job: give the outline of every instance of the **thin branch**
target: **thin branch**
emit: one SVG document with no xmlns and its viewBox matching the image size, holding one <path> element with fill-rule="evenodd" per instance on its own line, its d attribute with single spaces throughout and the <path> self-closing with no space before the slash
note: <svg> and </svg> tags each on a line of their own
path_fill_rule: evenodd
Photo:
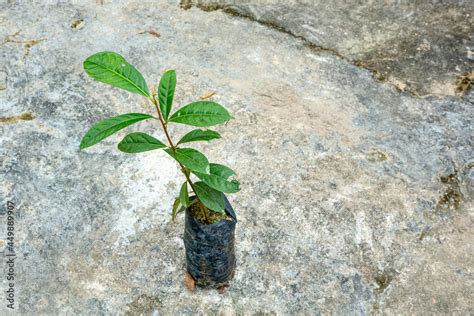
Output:
<svg viewBox="0 0 474 316">
<path fill-rule="evenodd" d="M 171 149 L 174 152 L 176 152 L 176 147 L 173 142 L 171 138 L 167 129 L 167 124 L 163 119 L 162 114 L 157 101 L 155 97 L 156 95 L 153 87 L 152 96 L 150 99 L 153 104 L 154 104 L 158 114 L 158 118 L 160 122 Z M 203 212 L 205 217 L 206 221 L 209 221 L 209 216 L 208 209 L 204 205 L 200 199 L 197 194 L 193 183 L 190 178 L 189 174 L 186 172 L 186 168 L 178 161 L 177 161 L 180 166 L 182 171 L 186 178 L 186 180 L 189 184 L 197 199 L 199 203 L 199 206 Z"/>
</svg>

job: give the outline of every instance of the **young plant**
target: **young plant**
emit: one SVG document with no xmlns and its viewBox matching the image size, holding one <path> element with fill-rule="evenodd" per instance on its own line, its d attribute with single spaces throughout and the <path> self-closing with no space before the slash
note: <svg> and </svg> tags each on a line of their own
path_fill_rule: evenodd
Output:
<svg viewBox="0 0 474 316">
<path fill-rule="evenodd" d="M 232 118 L 228 111 L 218 103 L 210 101 L 199 101 L 188 104 L 171 114 L 176 83 L 176 74 L 175 70 L 169 70 L 164 73 L 156 90 L 152 88 L 151 95 L 143 76 L 139 71 L 118 54 L 113 52 L 99 52 L 87 58 L 83 64 L 85 72 L 94 79 L 140 95 L 148 99 L 156 109 L 157 117 L 148 114 L 138 113 L 123 114 L 100 121 L 91 127 L 81 141 L 80 148 L 84 149 L 96 144 L 120 130 L 138 122 L 149 119 L 156 119 L 162 128 L 167 144 L 150 135 L 140 132 L 134 132 L 127 135 L 118 145 L 119 150 L 126 153 L 138 153 L 153 150 L 162 149 L 171 157 L 177 161 L 186 180 L 182 185 L 178 196 L 175 200 L 173 207 L 172 215 L 173 221 L 177 214 L 193 204 L 202 214 L 202 222 L 211 223 L 219 218 L 219 214 L 225 217 L 225 205 L 223 193 L 234 193 L 240 190 L 238 181 L 229 179 L 236 175 L 233 170 L 221 164 L 210 163 L 204 154 L 195 149 L 181 146 L 196 141 L 208 141 L 220 138 L 219 132 L 211 130 L 195 129 L 186 134 L 177 142 L 173 141 L 168 130 L 168 124 L 177 123 L 200 127 L 206 127 L 224 123 Z M 192 182 L 192 174 L 201 181 Z M 196 197 L 190 198 L 189 187 Z"/>
</svg>

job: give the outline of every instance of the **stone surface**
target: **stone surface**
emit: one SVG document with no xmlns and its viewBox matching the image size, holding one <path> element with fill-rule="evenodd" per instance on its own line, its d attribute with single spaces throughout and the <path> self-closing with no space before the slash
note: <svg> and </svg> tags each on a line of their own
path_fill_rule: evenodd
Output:
<svg viewBox="0 0 474 316">
<path fill-rule="evenodd" d="M 457 91 L 457 78 L 466 74 L 474 68 L 474 1 L 346 1 L 294 0 L 289 1 L 271 0 L 260 1 L 210 0 L 194 0 L 189 2 L 205 10 L 221 9 L 232 14 L 241 15 L 264 24 L 272 26 L 304 39 L 318 49 L 325 49 L 333 51 L 352 63 L 373 71 L 376 77 L 397 87 L 417 95 L 456 95 Z"/>
<path fill-rule="evenodd" d="M 19 3 L 3 4 L 0 12 L 1 38 L 21 32 L 0 46 L 1 72 L 6 73 L 5 88 L 0 93 L 1 116 L 0 135 L 2 223 L 5 219 L 6 200 L 16 202 L 16 312 L 22 314 L 214 314 L 218 312 L 296 314 L 473 314 L 473 205 L 472 92 L 463 97 L 417 98 L 375 79 L 370 72 L 326 51 L 315 51 L 303 41 L 269 27 L 220 12 L 180 9 L 177 2 L 155 4 L 132 2 L 122 4 L 105 1 L 101 4 L 72 2 L 68 4 L 48 5 Z M 187 291 L 184 284 L 183 216 L 175 224 L 170 221 L 171 204 L 183 180 L 175 164 L 160 151 L 128 156 L 116 150 L 116 143 L 129 131 L 144 131 L 163 137 L 154 122 L 143 122 L 87 150 L 79 151 L 79 141 L 92 123 L 115 114 L 131 112 L 153 113 L 153 108 L 138 96 L 92 81 L 82 70 L 82 61 L 94 52 L 111 49 L 122 54 L 154 84 L 165 69 L 177 69 L 176 106 L 195 100 L 212 90 L 216 92 L 212 99 L 226 105 L 236 118 L 218 129 L 224 139 L 196 145 L 214 161 L 226 163 L 237 171 L 243 190 L 229 197 L 239 218 L 236 237 L 238 265 L 234 282 L 224 294 L 206 290 Z M 172 133 L 180 136 L 191 128 L 174 125 Z M 83 20 L 81 29 L 70 27 L 75 20 Z M 2 276 L 2 293 L 9 282 Z M 2 297 L 1 314 L 8 312 Z M 0 233 L 5 236 L 6 224 L 1 224 Z M 159 32 L 159 38 L 143 30 Z"/>
</svg>

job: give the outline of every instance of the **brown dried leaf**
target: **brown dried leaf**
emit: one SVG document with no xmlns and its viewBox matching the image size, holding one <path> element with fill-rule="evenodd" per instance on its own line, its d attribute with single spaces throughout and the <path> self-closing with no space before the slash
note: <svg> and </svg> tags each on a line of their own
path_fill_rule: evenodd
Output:
<svg viewBox="0 0 474 316">
<path fill-rule="evenodd" d="M 208 92 L 204 95 L 200 96 L 200 99 L 207 99 L 211 97 L 215 94 L 215 91 L 210 91 Z"/>
<path fill-rule="evenodd" d="M 158 38 L 162 35 L 159 33 L 159 32 L 151 30 L 148 31 L 149 34 L 154 36 Z"/>
<path fill-rule="evenodd" d="M 159 38 L 162 35 L 158 32 L 153 30 L 141 30 L 136 34 L 142 34 L 147 33 L 155 37 Z"/>
<path fill-rule="evenodd" d="M 464 96 L 471 89 L 474 84 L 474 70 L 469 72 L 465 73 L 457 78 L 456 81 L 456 93 L 461 96 Z"/>
<path fill-rule="evenodd" d="M 72 21 L 71 26 L 71 28 L 78 29 L 79 29 L 83 28 L 84 24 L 84 20 L 82 19 L 79 19 Z"/>
<path fill-rule="evenodd" d="M 229 285 L 223 285 L 218 288 L 217 289 L 217 290 L 219 294 L 223 294 L 225 293 L 228 286 Z"/>
<path fill-rule="evenodd" d="M 187 272 L 185 272 L 184 278 L 184 282 L 187 289 L 191 292 L 193 292 L 195 288 L 195 281 L 191 275 Z"/>
<path fill-rule="evenodd" d="M 193 4 L 192 5 L 192 0 L 181 0 L 180 5 L 181 8 L 185 10 L 187 10 L 191 8 Z"/>
</svg>

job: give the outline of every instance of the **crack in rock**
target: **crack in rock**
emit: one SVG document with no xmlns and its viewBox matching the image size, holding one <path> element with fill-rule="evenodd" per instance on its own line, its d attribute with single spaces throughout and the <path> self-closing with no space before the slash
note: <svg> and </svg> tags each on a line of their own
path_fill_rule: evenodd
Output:
<svg viewBox="0 0 474 316">
<path fill-rule="evenodd" d="M 327 52 L 357 67 L 365 69 L 371 73 L 376 80 L 386 83 L 400 91 L 407 92 L 414 96 L 465 96 L 472 85 L 472 69 L 474 65 L 468 48 L 474 44 L 471 35 L 473 31 L 469 4 L 452 4 L 444 7 L 438 4 L 426 4 L 398 6 L 383 6 L 376 4 L 341 4 L 337 6 L 329 7 L 317 1 L 313 2 L 296 1 L 292 6 L 270 1 L 263 5 L 257 2 L 213 1 L 181 0 L 180 7 L 186 10 L 195 7 L 207 12 L 219 10 L 229 15 L 244 18 L 287 34 L 302 41 L 305 45 L 316 52 Z M 468 54 L 464 54 L 467 46 Z"/>
</svg>

